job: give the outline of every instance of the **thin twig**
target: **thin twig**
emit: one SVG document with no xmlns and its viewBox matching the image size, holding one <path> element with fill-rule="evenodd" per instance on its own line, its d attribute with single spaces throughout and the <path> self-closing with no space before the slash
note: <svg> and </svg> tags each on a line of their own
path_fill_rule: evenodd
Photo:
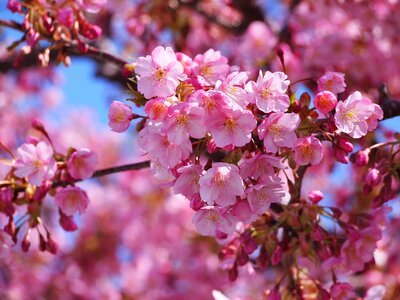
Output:
<svg viewBox="0 0 400 300">
<path fill-rule="evenodd" d="M 141 162 L 123 165 L 108 168 L 95 171 L 91 178 L 95 178 L 117 173 L 142 169 L 147 168 L 150 166 L 150 161 L 145 161 Z M 83 181 L 79 179 L 78 180 L 72 181 L 61 181 L 53 182 L 52 187 L 53 188 L 61 186 L 67 186 L 77 182 Z"/>
</svg>

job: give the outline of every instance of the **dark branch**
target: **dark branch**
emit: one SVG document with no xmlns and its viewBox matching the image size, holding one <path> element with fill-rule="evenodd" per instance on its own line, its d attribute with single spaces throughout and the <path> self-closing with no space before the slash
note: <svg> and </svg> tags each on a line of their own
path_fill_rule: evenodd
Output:
<svg viewBox="0 0 400 300">
<path fill-rule="evenodd" d="M 98 170 L 93 174 L 91 178 L 95 178 L 117 173 L 142 169 L 147 168 L 150 166 L 150 161 L 145 161 L 141 162 L 129 164 L 117 166 L 104 169 Z M 82 181 L 83 180 L 76 180 L 71 182 L 63 181 L 53 182 L 52 188 L 55 188 L 61 186 L 67 186 L 74 183 Z"/>
<path fill-rule="evenodd" d="M 388 94 L 386 85 L 383 83 L 380 87 L 379 92 L 380 90 L 380 105 L 383 111 L 384 115 L 384 120 L 400 116 L 400 100 L 391 99 Z"/>
</svg>

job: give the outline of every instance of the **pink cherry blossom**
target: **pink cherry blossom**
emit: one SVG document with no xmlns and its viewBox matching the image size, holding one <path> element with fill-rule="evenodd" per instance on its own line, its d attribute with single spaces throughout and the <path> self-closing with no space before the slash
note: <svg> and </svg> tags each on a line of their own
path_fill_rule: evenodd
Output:
<svg viewBox="0 0 400 300">
<path fill-rule="evenodd" d="M 362 96 L 360 92 L 353 92 L 344 102 L 340 101 L 336 107 L 335 122 L 336 126 L 340 131 L 348 134 L 354 138 L 359 138 L 367 134 L 368 130 L 368 126 L 367 121 L 375 111 L 375 107 L 368 98 Z"/>
<path fill-rule="evenodd" d="M 200 194 L 203 201 L 207 202 L 208 205 L 212 205 L 217 204 L 224 207 L 234 204 L 237 196 L 242 196 L 244 193 L 244 184 L 242 179 L 239 174 L 239 169 L 236 165 L 225 163 L 214 163 L 212 167 L 199 179 L 200 189 Z"/>
<path fill-rule="evenodd" d="M 293 147 L 297 139 L 295 131 L 301 121 L 298 115 L 294 113 L 272 113 L 265 119 L 263 121 L 258 128 L 258 131 L 260 139 L 264 139 L 264 144 L 266 148 L 267 152 L 275 153 L 278 151 L 278 147 Z"/>
<path fill-rule="evenodd" d="M 208 130 L 211 134 L 215 142 L 216 146 L 221 147 L 232 145 L 240 147 L 243 146 L 249 142 L 251 138 L 251 133 L 257 124 L 252 113 L 246 110 L 243 111 L 239 110 L 229 110 L 224 113 L 221 113 L 209 116 L 206 120 L 206 125 Z"/>
<path fill-rule="evenodd" d="M 76 151 L 72 154 L 67 163 L 68 171 L 71 176 L 76 179 L 85 179 L 90 178 L 93 174 L 98 161 L 97 154 L 92 151 L 88 149 L 84 148 Z"/>
<path fill-rule="evenodd" d="M 282 159 L 276 156 L 265 154 L 260 153 L 250 158 L 243 157 L 239 163 L 240 169 L 240 175 L 245 179 L 251 177 L 257 179 L 264 175 L 274 175 L 274 168 L 282 169 L 284 166 L 282 163 Z"/>
<path fill-rule="evenodd" d="M 326 114 L 331 111 L 335 108 L 337 104 L 337 100 L 336 95 L 329 91 L 323 91 L 316 94 L 314 101 L 315 108 L 316 108 L 323 113 Z"/>
<path fill-rule="evenodd" d="M 346 86 L 344 79 L 345 74 L 338 72 L 327 72 L 322 77 L 318 79 L 318 89 L 319 91 L 323 91 L 325 90 L 330 91 L 336 94 L 341 93 L 345 90 Z"/>
<path fill-rule="evenodd" d="M 250 206 L 248 201 L 245 199 L 239 201 L 235 203 L 230 211 L 230 214 L 236 218 L 239 221 L 246 223 L 250 223 L 255 220 L 257 216 L 254 214 Z"/>
<path fill-rule="evenodd" d="M 220 51 L 216 51 L 212 49 L 208 49 L 204 54 L 199 54 L 195 56 L 194 60 L 193 73 L 202 77 L 210 84 L 213 85 L 219 80 L 222 80 L 229 71 L 229 67 L 227 58 L 221 55 Z"/>
<path fill-rule="evenodd" d="M 368 131 L 372 131 L 376 129 L 378 126 L 378 121 L 383 119 L 384 116 L 382 108 L 378 105 L 374 103 L 373 104 L 374 110 L 371 116 L 366 120 L 368 127 Z"/>
<path fill-rule="evenodd" d="M 34 185 L 41 185 L 43 181 L 50 179 L 54 176 L 57 169 L 56 163 L 53 157 L 53 150 L 51 146 L 44 142 L 40 142 L 36 145 L 26 143 L 17 149 L 17 155 L 16 160 L 14 164 L 15 169 L 14 174 L 18 177 L 28 177 L 28 182 Z"/>
<path fill-rule="evenodd" d="M 190 102 L 198 103 L 199 106 L 204 109 L 205 115 L 210 118 L 215 114 L 215 115 L 228 110 L 232 109 L 235 103 L 229 98 L 226 94 L 219 91 L 211 91 L 197 90 L 190 98 Z M 238 106 L 237 109 L 241 109 Z"/>
<path fill-rule="evenodd" d="M 273 112 L 286 112 L 290 104 L 290 100 L 286 92 L 290 83 L 287 79 L 287 75 L 282 72 L 276 72 L 272 73 L 268 71 L 263 75 L 261 70 L 256 83 L 251 81 L 246 85 L 246 89 L 252 94 L 255 99 L 255 103 L 260 110 L 266 113 Z"/>
<path fill-rule="evenodd" d="M 170 101 L 165 98 L 155 98 L 146 102 L 144 109 L 144 110 L 147 114 L 150 120 L 157 121 L 163 121 L 167 115 L 168 113 L 169 108 L 172 104 L 171 101 Z"/>
<path fill-rule="evenodd" d="M 108 125 L 110 126 L 112 131 L 120 133 L 125 131 L 129 128 L 130 124 L 131 121 L 133 117 L 132 110 L 129 106 L 121 102 L 117 101 L 113 101 L 110 106 L 108 115 L 109 121 Z"/>
<path fill-rule="evenodd" d="M 269 207 L 271 203 L 280 203 L 285 195 L 285 191 L 283 188 L 284 183 L 283 183 L 282 179 L 276 176 L 263 176 L 260 181 L 256 185 L 249 187 L 246 191 L 247 198 L 249 202 L 251 208 L 253 212 L 260 215 L 266 212 Z"/>
<path fill-rule="evenodd" d="M 62 211 L 64 213 L 68 216 L 72 216 L 74 213 L 79 212 L 80 214 L 84 213 L 89 203 L 89 200 L 85 191 L 84 191 L 78 187 L 74 186 L 71 186 L 60 189 L 57 193 L 55 197 L 55 201 Z"/>
<path fill-rule="evenodd" d="M 169 140 L 178 144 L 190 137 L 197 138 L 199 139 L 204 137 L 205 133 L 204 118 L 204 110 L 193 103 L 184 102 L 186 103 L 179 103 L 169 108 L 168 117 L 163 124 L 162 131 L 167 133 Z"/>
<path fill-rule="evenodd" d="M 163 166 L 167 168 L 171 168 L 177 165 L 181 161 L 187 159 L 192 151 L 192 146 L 190 142 L 189 138 L 182 140 L 179 144 L 169 140 L 167 135 L 159 132 L 148 130 L 150 129 L 146 127 L 139 132 L 138 141 L 138 146 L 148 153 L 153 158 L 159 159 L 159 163 Z"/>
<path fill-rule="evenodd" d="M 301 165 L 305 165 L 309 164 L 316 165 L 320 163 L 323 157 L 322 146 L 321 142 L 316 138 L 312 136 L 307 137 L 299 138 L 294 146 L 294 158 L 297 164 Z"/>
<path fill-rule="evenodd" d="M 200 186 L 199 184 L 199 180 L 204 171 L 202 166 L 198 164 L 194 164 L 177 169 L 180 174 L 176 181 L 174 185 L 174 193 L 181 194 L 190 200 L 197 193 L 199 193 Z"/>
<path fill-rule="evenodd" d="M 216 90 L 221 91 L 231 98 L 234 102 L 244 109 L 251 100 L 251 96 L 245 89 L 245 85 L 248 78 L 248 72 L 233 72 L 228 75 L 223 81 L 216 84 Z"/>
<path fill-rule="evenodd" d="M 161 46 L 157 46 L 152 52 L 152 54 L 145 57 L 139 57 L 136 62 L 135 72 L 138 76 L 138 89 L 145 97 L 149 99 L 156 96 L 159 97 L 167 97 L 175 94 L 176 89 L 180 82 L 180 80 L 184 80 L 186 76 L 183 72 L 184 70 L 182 65 L 176 58 L 174 51 L 169 47 L 165 48 Z"/>
<path fill-rule="evenodd" d="M 204 206 L 193 215 L 192 221 L 195 226 L 197 231 L 202 235 L 211 236 L 215 236 L 218 230 L 219 231 L 226 234 L 230 234 L 234 229 L 235 222 L 233 217 L 229 215 L 222 215 L 220 211 L 217 207 L 209 206 Z"/>
</svg>

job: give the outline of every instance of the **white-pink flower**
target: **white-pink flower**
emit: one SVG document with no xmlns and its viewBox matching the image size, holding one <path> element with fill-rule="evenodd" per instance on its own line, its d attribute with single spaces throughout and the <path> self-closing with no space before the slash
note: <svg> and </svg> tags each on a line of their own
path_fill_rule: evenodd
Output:
<svg viewBox="0 0 400 300">
<path fill-rule="evenodd" d="M 368 125 L 367 121 L 372 115 L 375 111 L 375 107 L 369 98 L 363 97 L 360 92 L 356 91 L 349 96 L 345 101 L 341 101 L 337 104 L 335 117 L 335 123 L 339 131 L 349 134 L 352 138 L 359 138 L 367 134 L 368 130 Z"/>
<path fill-rule="evenodd" d="M 247 105 L 251 102 L 251 96 L 245 89 L 245 85 L 248 78 L 248 72 L 233 72 L 228 75 L 221 83 L 221 81 L 217 82 L 216 86 L 216 90 L 224 93 L 243 109 L 245 109 Z"/>
<path fill-rule="evenodd" d="M 189 139 L 189 136 L 195 138 L 199 139 L 204 137 L 206 131 L 204 124 L 204 110 L 196 105 L 198 104 L 185 102 L 183 103 L 179 103 L 169 108 L 168 117 L 163 121 L 162 131 L 166 133 L 168 137 L 168 139 L 177 144 L 181 143 L 185 140 Z"/>
<path fill-rule="evenodd" d="M 318 79 L 317 84 L 318 82 L 318 90 L 321 91 L 327 90 L 337 94 L 345 91 L 346 85 L 344 79 L 345 74 L 338 72 L 326 72 L 322 77 Z"/>
<path fill-rule="evenodd" d="M 240 170 L 240 174 L 244 179 L 252 177 L 253 179 L 257 179 L 264 175 L 274 175 L 274 168 L 282 169 L 284 166 L 282 162 L 282 158 L 275 156 L 261 153 L 249 158 L 243 157 L 239 163 Z"/>
<path fill-rule="evenodd" d="M 203 201 L 207 202 L 208 205 L 218 204 L 222 207 L 226 207 L 235 203 L 237 196 L 242 196 L 244 193 L 244 184 L 242 179 L 239 174 L 239 169 L 236 165 L 225 163 L 214 163 L 212 167 L 199 179 L 200 189 L 200 195 Z"/>
<path fill-rule="evenodd" d="M 174 185 L 174 194 L 181 194 L 187 198 L 187 199 L 191 199 L 194 195 L 194 194 L 199 193 L 200 186 L 199 184 L 199 180 L 204 171 L 202 166 L 199 164 L 192 165 L 186 166 L 178 169 L 178 172 L 181 173 L 177 179 Z"/>
<path fill-rule="evenodd" d="M 206 128 L 211 134 L 215 142 L 216 146 L 220 147 L 224 147 L 230 145 L 238 146 L 239 147 L 243 146 L 249 142 L 251 138 L 251 133 L 257 124 L 256 120 L 251 112 L 246 110 L 227 110 L 217 114 L 209 115 L 206 119 Z"/>
<path fill-rule="evenodd" d="M 192 151 L 192 145 L 189 139 L 183 139 L 180 144 L 175 143 L 168 139 L 168 136 L 162 133 L 149 130 L 150 128 L 146 127 L 139 132 L 138 141 L 138 145 L 152 157 L 158 159 L 160 164 L 164 167 L 168 168 L 172 168 L 178 164 L 182 160 L 188 159 Z"/>
<path fill-rule="evenodd" d="M 199 75 L 203 77 L 208 83 L 214 85 L 218 80 L 222 80 L 225 77 L 229 70 L 229 67 L 227 58 L 221 55 L 220 51 L 216 51 L 212 49 L 208 49 L 204 54 L 199 54 L 194 58 L 194 62 L 193 71 L 194 75 Z"/>
<path fill-rule="evenodd" d="M 67 216 L 71 216 L 78 211 L 81 215 L 85 211 L 89 203 L 89 200 L 85 191 L 84 191 L 78 187 L 74 186 L 70 186 L 61 189 L 57 193 L 55 197 L 55 202 L 60 208 Z"/>
<path fill-rule="evenodd" d="M 373 104 L 374 110 L 371 116 L 367 119 L 368 131 L 371 131 L 376 129 L 378 125 L 378 120 L 382 120 L 384 116 L 382 108 L 378 105 L 374 103 Z"/>
<path fill-rule="evenodd" d="M 336 107 L 338 101 L 337 100 L 336 95 L 329 91 L 323 91 L 318 93 L 317 93 L 314 100 L 314 104 L 315 108 L 316 108 L 323 113 L 326 114 L 331 111 Z"/>
<path fill-rule="evenodd" d="M 234 232 L 235 221 L 233 217 L 227 214 L 222 215 L 220 211 L 217 207 L 209 206 L 204 206 L 193 215 L 192 221 L 195 226 L 197 231 L 202 235 L 209 236 L 215 236 L 217 233 L 217 231 L 227 234 Z"/>
<path fill-rule="evenodd" d="M 290 104 L 290 100 L 286 92 L 290 82 L 287 78 L 287 75 L 282 72 L 274 72 L 274 73 L 267 71 L 263 76 L 262 71 L 260 71 L 257 82 L 250 81 L 246 86 L 246 89 L 252 94 L 255 99 L 255 103 L 260 110 L 266 113 L 273 112 L 286 112 Z"/>
<path fill-rule="evenodd" d="M 254 213 L 259 214 L 263 214 L 269 207 L 271 203 L 280 203 L 286 194 L 284 187 L 284 183 L 280 177 L 276 176 L 267 176 L 262 177 L 259 183 L 250 187 L 246 190 L 246 194 L 251 208 Z"/>
<path fill-rule="evenodd" d="M 117 101 L 113 101 L 110 106 L 108 115 L 109 121 L 108 125 L 109 125 L 112 131 L 120 133 L 125 131 L 129 128 L 131 120 L 132 120 L 133 116 L 131 107 L 121 102 Z"/>
<path fill-rule="evenodd" d="M 314 165 L 319 164 L 323 157 L 322 146 L 321 142 L 316 138 L 312 136 L 303 137 L 298 139 L 294 147 L 294 159 L 298 165 L 305 165 L 310 164 Z"/>
<path fill-rule="evenodd" d="M 14 164 L 15 169 L 14 174 L 18 177 L 22 178 L 24 177 L 28 177 L 28 182 L 34 185 L 40 185 L 46 180 L 51 179 L 54 175 L 57 169 L 56 163 L 53 157 L 53 150 L 50 145 L 44 142 L 40 142 L 36 145 L 26 143 L 17 149 L 17 153 L 16 160 Z"/>
<path fill-rule="evenodd" d="M 156 96 L 159 97 L 167 97 L 175 94 L 176 89 L 180 82 L 186 78 L 182 64 L 177 60 L 174 51 L 169 47 L 165 48 L 161 46 L 157 46 L 152 52 L 152 54 L 145 57 L 139 57 L 136 62 L 135 72 L 138 76 L 138 89 L 145 97 L 149 99 Z"/>
<path fill-rule="evenodd" d="M 265 119 L 263 121 L 258 128 L 259 137 L 264 140 L 264 144 L 268 152 L 275 153 L 278 151 L 278 147 L 293 147 L 297 139 L 296 135 L 295 130 L 298 126 L 300 122 L 299 114 L 291 113 L 283 113 L 272 113 Z"/>
<path fill-rule="evenodd" d="M 83 148 L 76 151 L 72 154 L 67 163 L 68 171 L 71 176 L 76 179 L 85 179 L 89 178 L 93 175 L 96 166 L 98 162 L 98 158 L 96 154 L 92 150 Z"/>
</svg>

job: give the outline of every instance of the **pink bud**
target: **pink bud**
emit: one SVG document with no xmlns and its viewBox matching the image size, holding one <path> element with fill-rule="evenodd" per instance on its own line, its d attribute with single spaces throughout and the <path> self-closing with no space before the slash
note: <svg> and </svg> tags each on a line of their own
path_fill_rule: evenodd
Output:
<svg viewBox="0 0 400 300">
<path fill-rule="evenodd" d="M 308 195 L 309 200 L 315 204 L 316 204 L 324 198 L 324 194 L 320 191 L 318 190 L 315 190 L 311 191 Z"/>
<path fill-rule="evenodd" d="M 68 216 L 66 215 L 60 211 L 60 217 L 59 222 L 62 228 L 66 231 L 73 231 L 77 230 L 78 227 L 74 221 L 72 216 Z"/>
<path fill-rule="evenodd" d="M 348 152 L 352 152 L 354 147 L 352 143 L 347 139 L 342 137 L 338 137 L 337 139 L 339 147 L 345 151 Z"/>
<path fill-rule="evenodd" d="M 372 187 L 377 186 L 381 181 L 381 175 L 378 169 L 374 168 L 371 169 L 370 168 L 365 178 L 367 184 Z"/>
<path fill-rule="evenodd" d="M 355 162 L 356 165 L 360 167 L 365 166 L 367 165 L 369 161 L 369 157 L 370 149 L 368 148 L 364 150 L 362 150 L 357 152 Z"/>
<path fill-rule="evenodd" d="M 102 29 L 99 26 L 84 22 L 82 25 L 81 34 L 88 39 L 92 40 L 96 39 L 100 37 L 102 33 Z"/>
<path fill-rule="evenodd" d="M 207 150 L 207 152 L 211 154 L 212 153 L 214 153 L 217 149 L 217 147 L 214 140 L 212 138 L 207 144 L 206 146 Z"/>
<path fill-rule="evenodd" d="M 204 206 L 204 202 L 202 201 L 200 196 L 199 193 L 195 193 L 197 194 L 194 194 L 190 201 L 190 209 L 191 207 L 194 211 L 198 211 L 199 210 Z"/>
<path fill-rule="evenodd" d="M 8 9 L 13 13 L 22 11 L 21 10 L 21 3 L 20 5 L 19 1 L 15 0 L 9 0 L 7 4 L 7 9 Z"/>
<path fill-rule="evenodd" d="M 30 237 L 30 228 L 29 228 L 22 241 L 21 246 L 21 247 L 24 252 L 30 251 L 29 250 L 31 244 Z"/>
<path fill-rule="evenodd" d="M 217 239 L 226 239 L 228 236 L 228 234 L 217 229 L 215 232 L 215 235 Z"/>
<path fill-rule="evenodd" d="M 67 165 L 69 174 L 76 179 L 85 179 L 90 178 L 93 174 L 98 161 L 97 155 L 92 151 L 88 149 L 84 148 L 74 152 L 69 159 Z"/>
<path fill-rule="evenodd" d="M 55 255 L 56 253 L 57 255 L 58 250 L 58 246 L 56 242 L 48 235 L 48 238 L 46 250 Z"/>
<path fill-rule="evenodd" d="M 339 148 L 335 147 L 333 148 L 334 154 L 334 155 L 337 161 L 342 163 L 344 164 L 348 164 L 349 160 L 348 155 L 347 157 L 347 152 Z"/>
<path fill-rule="evenodd" d="M 316 94 L 314 102 L 315 107 L 320 111 L 325 114 L 331 111 L 336 107 L 337 103 L 338 102 L 336 97 L 332 92 L 328 91 L 323 91 Z"/>
<path fill-rule="evenodd" d="M 238 272 L 237 267 L 235 264 L 229 271 L 228 274 L 229 278 L 231 281 L 235 281 L 236 280 L 238 276 Z"/>
<path fill-rule="evenodd" d="M 132 109 L 127 105 L 121 102 L 117 101 L 113 101 L 111 104 L 108 115 L 109 121 L 108 125 L 110 126 L 112 131 L 121 133 L 127 130 L 133 117 L 132 113 Z"/>
</svg>

